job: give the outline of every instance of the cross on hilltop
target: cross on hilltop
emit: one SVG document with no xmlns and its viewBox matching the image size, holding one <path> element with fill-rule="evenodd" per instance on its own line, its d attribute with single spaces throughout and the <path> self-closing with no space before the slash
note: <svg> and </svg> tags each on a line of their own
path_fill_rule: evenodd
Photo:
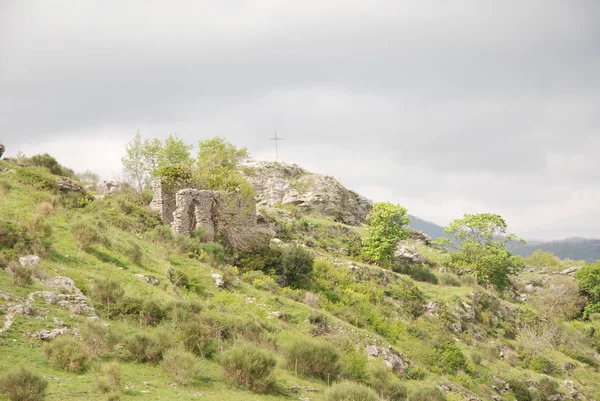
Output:
<svg viewBox="0 0 600 401">
<path fill-rule="evenodd" d="M 278 141 L 283 140 L 283 138 L 279 138 L 277 135 L 277 131 L 275 131 L 274 135 L 275 136 L 268 139 L 273 140 L 275 141 L 276 153 L 276 160 L 278 160 Z"/>
</svg>

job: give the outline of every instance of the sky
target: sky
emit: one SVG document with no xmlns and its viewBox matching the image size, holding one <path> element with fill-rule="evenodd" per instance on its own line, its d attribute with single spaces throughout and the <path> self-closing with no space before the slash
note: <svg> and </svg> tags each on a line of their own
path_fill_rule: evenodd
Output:
<svg viewBox="0 0 600 401">
<path fill-rule="evenodd" d="M 527 238 L 556 239 L 575 236 L 600 238 L 600 61 L 600 2 L 596 0 L 463 0 L 451 1 L 355 0 L 283 1 L 279 0 L 151 1 L 114 0 L 92 1 L 1 0 L 0 5 L 0 140 L 7 148 L 5 155 L 49 153 L 75 171 L 91 170 L 108 179 L 122 177 L 120 160 L 126 145 L 138 130 L 145 138 L 164 138 L 173 132 L 190 144 L 219 135 L 240 147 L 245 146 L 256 160 L 275 160 L 274 132 L 284 139 L 279 142 L 279 159 L 336 178 L 369 199 L 403 204 L 414 215 L 444 225 L 466 213 L 492 212 L 504 216 L 511 231 Z"/>
</svg>

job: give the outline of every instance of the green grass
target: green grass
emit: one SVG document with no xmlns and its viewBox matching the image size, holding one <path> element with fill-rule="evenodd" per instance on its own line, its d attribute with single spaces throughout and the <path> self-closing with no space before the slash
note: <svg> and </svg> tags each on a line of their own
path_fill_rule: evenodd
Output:
<svg viewBox="0 0 600 401">
<path fill-rule="evenodd" d="M 462 390 L 449 394 L 449 399 L 462 401 L 471 392 L 486 400 L 496 394 L 490 387 L 496 384 L 492 377 L 539 380 L 541 376 L 519 363 L 513 366 L 497 355 L 497 348 L 502 345 L 518 348 L 516 340 L 501 336 L 505 328 L 518 329 L 520 324 L 535 312 L 529 303 L 519 303 L 477 287 L 437 285 L 413 282 L 409 277 L 358 261 L 353 257 L 338 253 L 336 249 L 347 247 L 351 239 L 360 238 L 363 228 L 346 226 L 327 219 L 304 216 L 289 223 L 290 239 L 315 242 L 319 256 L 309 290 L 320 300 L 316 308 L 303 303 L 306 291 L 275 287 L 270 293 L 240 280 L 228 290 L 216 289 L 211 273 L 224 274 L 225 267 L 214 267 L 178 252 L 175 243 L 150 242 L 147 235 L 152 228 L 153 214 L 142 206 L 123 205 L 124 199 L 114 196 L 77 209 L 59 205 L 45 220 L 53 228 L 50 236 L 51 248 L 42 259 L 41 271 L 48 277 L 57 275 L 70 277 L 88 295 L 92 294 L 95 280 L 109 276 L 123 286 L 126 296 L 153 300 L 165 306 L 178 302 L 195 302 L 203 308 L 199 316 L 217 316 L 232 327 L 245 322 L 259 323 L 264 331 L 260 340 L 251 340 L 275 355 L 278 360 L 275 376 L 279 393 L 255 394 L 226 381 L 218 361 L 218 354 L 244 339 L 240 333 L 218 341 L 217 358 L 200 360 L 200 373 L 186 386 L 175 385 L 158 364 L 134 363 L 127 359 L 126 350 L 116 349 L 106 354 L 102 360 L 118 359 L 122 368 L 123 400 L 201 399 L 206 400 L 280 400 L 290 386 L 300 385 L 299 393 L 289 393 L 289 399 L 323 400 L 328 381 L 310 378 L 285 367 L 282 350 L 297 338 L 317 336 L 334 345 L 343 356 L 363 351 L 368 344 L 402 354 L 409 364 L 426 369 L 424 380 L 407 380 L 400 371 L 398 377 L 411 393 L 443 383 L 453 383 Z M 78 328 L 87 318 L 36 298 L 32 305 L 37 312 L 34 316 L 17 315 L 11 328 L 0 335 L 0 375 L 22 364 L 48 379 L 48 400 L 105 399 L 95 387 L 93 373 L 74 374 L 58 370 L 45 359 L 43 344 L 26 334 L 57 327 L 52 319 L 60 319 L 68 328 Z M 52 192 L 36 189 L 21 182 L 14 175 L 6 174 L 0 179 L 11 185 L 0 203 L 0 217 L 26 226 L 42 202 L 56 201 Z M 588 397 L 598 397 L 599 372 L 555 348 L 548 356 L 559 365 L 572 362 L 576 367 L 569 375 L 556 373 L 556 382 L 573 379 L 578 389 Z M 457 345 L 469 361 L 478 353 L 481 360 L 471 373 L 444 374 L 434 368 L 435 347 L 448 342 Z M 106 317 L 105 309 L 94 303 L 101 319 L 108 322 L 121 339 L 118 345 L 123 346 L 127 338 L 147 329 L 136 316 Z M 72 224 L 81 220 L 94 221 L 106 240 L 85 250 L 79 248 L 71 230 Z M 26 287 L 15 286 L 9 272 L 2 270 L 0 274 L 0 292 L 22 298 L 35 291 L 52 290 L 37 281 Z M 404 298 L 414 286 L 422 307 L 431 301 L 440 305 L 439 314 L 409 313 L 414 306 Z M 196 286 L 194 292 L 175 287 L 166 277 L 171 267 L 183 271 Z M 460 320 L 455 314 L 466 312 L 462 304 L 473 304 L 473 293 L 481 293 L 488 304 L 475 306 L 478 310 L 477 318 Z M 418 245 L 435 272 L 444 267 L 448 257 L 434 249 Z M 579 333 L 587 333 L 592 326 L 600 333 L 599 322 L 564 323 Z M 134 263 L 126 254 L 132 242 L 140 247 L 143 254 L 139 263 Z M 318 331 L 308 320 L 317 311 L 327 326 Z M 134 274 L 152 275 L 161 281 L 156 287 L 145 283 Z M 4 322 L 8 302 L 0 299 L 0 324 Z M 176 336 L 175 323 L 168 318 L 161 324 Z M 543 278 L 538 274 L 524 273 L 519 279 Z M 580 345 L 590 355 L 596 352 L 589 343 Z M 449 328 L 458 322 L 463 331 L 455 332 Z M 368 364 L 383 363 L 380 357 L 370 360 Z M 359 266 L 358 270 L 348 269 L 348 263 Z M 499 316 L 506 310 L 512 310 L 510 316 Z M 25 247 L 18 252 L 24 254 L 32 251 Z M 279 312 L 283 318 L 276 317 L 272 312 Z"/>
</svg>

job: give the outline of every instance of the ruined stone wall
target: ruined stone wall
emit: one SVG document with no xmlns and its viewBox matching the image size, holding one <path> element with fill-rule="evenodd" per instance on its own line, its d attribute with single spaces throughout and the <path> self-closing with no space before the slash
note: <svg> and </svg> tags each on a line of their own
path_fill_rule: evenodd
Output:
<svg viewBox="0 0 600 401">
<path fill-rule="evenodd" d="M 244 201 L 235 193 L 208 190 L 175 188 L 171 190 L 165 189 L 158 180 L 154 186 L 154 195 L 150 207 L 159 212 L 164 224 L 170 225 L 174 234 L 189 235 L 191 231 L 197 228 L 203 229 L 205 233 L 204 241 L 214 241 L 216 232 L 223 229 L 234 227 L 248 229 L 254 229 L 257 224 L 256 204 L 252 201 Z"/>
</svg>

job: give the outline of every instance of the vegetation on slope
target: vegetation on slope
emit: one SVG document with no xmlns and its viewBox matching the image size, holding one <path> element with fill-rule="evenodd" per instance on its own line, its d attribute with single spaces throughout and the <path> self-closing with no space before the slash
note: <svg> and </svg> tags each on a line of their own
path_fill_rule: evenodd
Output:
<svg viewBox="0 0 600 401">
<path fill-rule="evenodd" d="M 276 209 L 264 210 L 283 243 L 239 253 L 215 244 L 203 244 L 196 238 L 174 237 L 150 209 L 147 194 L 127 190 L 95 201 L 86 193 L 59 192 L 55 174 L 44 164 L 1 162 L 0 188 L 0 267 L 0 351 L 0 392 L 14 400 L 13 388 L 30 388 L 33 399 L 145 399 L 266 400 L 285 399 L 336 400 L 461 400 L 486 399 L 519 400 L 574 399 L 573 392 L 589 399 L 600 399 L 599 381 L 600 322 L 592 310 L 584 321 L 581 313 L 587 299 L 578 298 L 580 289 L 570 276 L 555 276 L 544 266 L 515 273 L 502 293 L 483 287 L 445 252 L 415 243 L 426 259 L 423 265 L 379 267 L 360 260 L 363 229 Z M 76 290 L 57 289 L 53 277 L 69 277 L 94 309 L 72 308 Z M 30 254 L 42 256 L 40 266 L 20 266 L 17 257 Z M 45 342 L 31 336 L 54 328 L 67 332 Z M 594 268 L 590 272 L 588 305 L 595 303 Z M 218 275 L 223 283 L 218 289 L 213 275 Z"/>
</svg>

